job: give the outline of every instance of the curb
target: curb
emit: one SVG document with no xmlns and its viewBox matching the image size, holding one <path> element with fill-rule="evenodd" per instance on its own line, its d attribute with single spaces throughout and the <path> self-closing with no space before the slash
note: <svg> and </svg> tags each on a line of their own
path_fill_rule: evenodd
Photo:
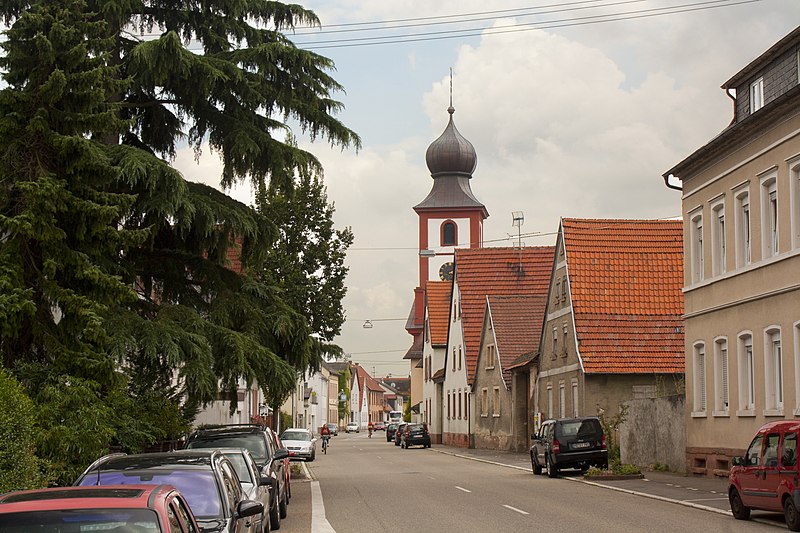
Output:
<svg viewBox="0 0 800 533">
<path fill-rule="evenodd" d="M 633 495 L 681 505 L 722 515 L 732 517 L 732 512 L 691 502 L 669 498 L 661 496 L 604 484 L 579 478 L 565 477 L 561 479 L 570 481 Z M 530 468 L 506 464 L 462 454 L 432 448 L 433 451 L 444 454 L 494 465 L 530 472 Z"/>
</svg>

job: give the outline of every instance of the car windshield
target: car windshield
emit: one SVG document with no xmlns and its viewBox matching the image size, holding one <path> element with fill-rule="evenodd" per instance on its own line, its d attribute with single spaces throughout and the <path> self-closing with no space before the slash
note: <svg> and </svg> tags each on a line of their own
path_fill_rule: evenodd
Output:
<svg viewBox="0 0 800 533">
<path fill-rule="evenodd" d="M 281 440 L 300 441 L 310 441 L 311 437 L 308 432 L 300 431 L 285 431 L 281 436 Z"/>
<path fill-rule="evenodd" d="M 39 533 L 53 533 L 72 532 L 76 533 L 101 531 L 135 531 L 143 533 L 160 533 L 157 514 L 153 511 L 148 509 L 79 509 L 77 510 L 56 510 L 46 511 L 38 510 L 27 512 L 0 514 L 0 531 L 7 533 L 28 533 L 32 531 Z"/>
<path fill-rule="evenodd" d="M 558 436 L 571 437 L 569 436 L 584 437 L 588 437 L 602 433 L 602 429 L 598 420 L 594 419 L 589 419 L 585 420 L 579 420 L 566 422 L 562 422 L 558 427 Z"/>
<path fill-rule="evenodd" d="M 145 484 L 170 484 L 176 487 L 185 497 L 195 516 L 199 518 L 216 518 L 222 516 L 220 496 L 215 479 L 211 470 L 149 470 L 133 470 L 121 472 L 117 471 L 92 471 L 80 480 L 79 485 L 83 486 L 100 485 Z"/>
<path fill-rule="evenodd" d="M 187 449 L 214 448 L 244 448 L 248 450 L 255 461 L 260 464 L 269 459 L 264 437 L 258 434 L 241 434 L 243 435 L 207 436 L 201 436 L 194 439 L 187 445 Z"/>
<path fill-rule="evenodd" d="M 242 453 L 235 453 L 223 452 L 224 454 L 232 463 L 241 483 L 254 484 L 252 477 L 251 471 L 248 467 L 245 457 Z"/>
</svg>

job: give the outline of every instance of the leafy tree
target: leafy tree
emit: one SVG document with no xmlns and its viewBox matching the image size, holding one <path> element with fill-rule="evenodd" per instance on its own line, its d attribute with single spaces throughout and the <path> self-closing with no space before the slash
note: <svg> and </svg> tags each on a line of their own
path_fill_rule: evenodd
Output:
<svg viewBox="0 0 800 533">
<path fill-rule="evenodd" d="M 0 92 L 0 309 L 0 346 L 5 364 L 21 374 L 44 414 L 59 422 L 43 436 L 41 449 L 65 473 L 112 441 L 134 451 L 153 438 L 174 433 L 201 404 L 218 398 L 218 382 L 235 409 L 238 380 L 259 381 L 275 399 L 292 388 L 297 371 L 313 368 L 326 348 L 312 333 L 304 309 L 295 309 L 271 281 L 258 278 L 268 251 L 279 233 L 274 221 L 208 187 L 187 181 L 168 164 L 179 143 L 188 141 L 198 152 L 206 141 L 223 159 L 222 185 L 248 180 L 264 195 L 292 194 L 296 176 L 313 176 L 322 170 L 315 156 L 275 137 L 287 133 L 289 119 L 312 138 L 324 137 L 332 144 L 359 147 L 360 139 L 332 116 L 341 106 L 330 94 L 342 89 L 327 73 L 334 65 L 327 58 L 296 48 L 282 32 L 299 24 L 319 24 L 315 15 L 299 6 L 256 0 L 189 2 L 106 0 L 11 0 L 0 5 L 8 29 L 1 64 L 8 87 Z M 141 426 L 124 425 L 125 394 L 151 409 L 166 402 L 184 409 L 163 419 L 140 413 Z M 147 397 L 148 387 L 167 391 L 176 375 L 181 388 L 156 398 Z M 228 262 L 230 248 L 241 261 L 241 268 Z M 58 401 L 73 407 L 74 413 L 58 409 Z"/>
<path fill-rule="evenodd" d="M 35 454 L 36 423 L 34 402 L 26 395 L 22 386 L 10 373 L 7 369 L 0 368 L 0 492 L 38 488 L 46 485 L 46 480 L 40 471 L 40 463 Z"/>
</svg>

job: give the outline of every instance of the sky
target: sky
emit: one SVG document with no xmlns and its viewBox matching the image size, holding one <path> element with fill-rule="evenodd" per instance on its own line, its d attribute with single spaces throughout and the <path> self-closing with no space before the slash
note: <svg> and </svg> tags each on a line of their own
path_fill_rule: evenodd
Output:
<svg viewBox="0 0 800 533">
<path fill-rule="evenodd" d="M 352 227 L 356 239 L 347 256 L 348 292 L 343 303 L 346 320 L 336 344 L 374 375 L 409 376 L 409 361 L 401 359 L 413 340 L 404 329 L 417 283 L 418 217 L 412 208 L 426 197 L 433 183 L 425 163 L 425 150 L 447 127 L 452 68 L 452 97 L 456 127 L 475 147 L 479 160 L 471 182 L 473 193 L 487 208 L 490 216 L 484 223 L 484 246 L 511 246 L 518 239 L 511 212 L 524 212 L 523 245 L 553 245 L 560 217 L 670 219 L 681 215 L 680 192 L 666 188 L 661 175 L 723 130 L 733 118 L 732 101 L 719 86 L 800 24 L 800 1 L 794 0 L 415 0 L 299 0 L 300 5 L 316 12 L 323 26 L 317 29 L 297 28 L 291 38 L 300 47 L 331 58 L 337 67 L 331 74 L 346 90 L 332 96 L 345 106 L 336 117 L 362 137 L 361 150 L 331 148 L 323 139 L 312 143 L 297 130 L 298 142 L 322 161 L 329 200 L 335 204 L 335 225 Z M 207 149 L 199 162 L 189 148 L 179 151 L 175 164 L 187 179 L 218 186 L 222 166 Z M 227 193 L 250 205 L 253 197 L 246 185 Z M 375 37 L 403 42 L 376 44 Z M 362 328 L 371 319 L 373 328 Z"/>
</svg>

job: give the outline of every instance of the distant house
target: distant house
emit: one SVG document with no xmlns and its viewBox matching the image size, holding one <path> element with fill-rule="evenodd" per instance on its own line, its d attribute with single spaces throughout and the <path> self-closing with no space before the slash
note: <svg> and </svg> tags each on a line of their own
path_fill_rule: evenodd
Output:
<svg viewBox="0 0 800 533">
<path fill-rule="evenodd" d="M 530 383 L 527 379 L 513 381 L 511 366 L 519 357 L 537 352 L 547 301 L 547 286 L 531 287 L 539 292 L 528 296 L 487 296 L 475 375 L 472 388 L 475 401 L 473 432 L 475 448 L 523 451 L 528 449 L 527 399 L 529 395 Z M 518 404 L 514 404 L 516 397 L 523 398 Z M 522 390 L 515 391 L 516 386 Z"/>
<path fill-rule="evenodd" d="M 378 381 L 374 378 L 360 365 L 356 363 L 351 367 L 354 379 L 357 383 L 360 397 L 359 404 L 358 417 L 353 420 L 360 424 L 360 428 L 366 428 L 370 421 L 376 422 L 383 419 L 384 405 L 384 390 Z"/>
<path fill-rule="evenodd" d="M 553 247 L 520 247 L 455 249 L 455 274 L 451 296 L 451 307 L 442 388 L 444 396 L 442 400 L 444 414 L 442 440 L 444 444 L 466 447 L 470 446 L 471 430 L 475 406 L 470 400 L 476 369 L 487 296 L 508 296 L 538 294 L 547 290 L 553 259 Z M 432 378 L 437 381 L 437 373 Z"/>
<path fill-rule="evenodd" d="M 443 393 L 444 369 L 450 318 L 452 281 L 429 281 L 426 288 L 425 325 L 423 355 L 423 403 L 421 411 L 421 419 L 428 424 L 431 437 L 433 443 L 442 443 L 443 412 L 442 401 L 444 397 Z"/>
<path fill-rule="evenodd" d="M 541 419 L 596 415 L 602 412 L 612 416 L 617 413 L 621 402 L 638 397 L 652 397 L 666 389 L 673 392 L 681 389 L 684 369 L 683 346 L 683 262 L 682 223 L 678 221 L 646 220 L 588 220 L 563 218 L 559 228 L 545 320 L 540 342 L 535 410 Z"/>
<path fill-rule="evenodd" d="M 766 422 L 800 416 L 800 27 L 788 34 L 722 85 L 728 96 L 735 96 L 733 123 L 715 137 L 664 174 L 665 183 L 674 188 L 678 179 L 682 184 L 682 209 L 684 230 L 685 356 L 688 412 L 686 460 L 690 473 L 727 476 L 732 456 L 741 454 L 758 427 Z"/>
</svg>

